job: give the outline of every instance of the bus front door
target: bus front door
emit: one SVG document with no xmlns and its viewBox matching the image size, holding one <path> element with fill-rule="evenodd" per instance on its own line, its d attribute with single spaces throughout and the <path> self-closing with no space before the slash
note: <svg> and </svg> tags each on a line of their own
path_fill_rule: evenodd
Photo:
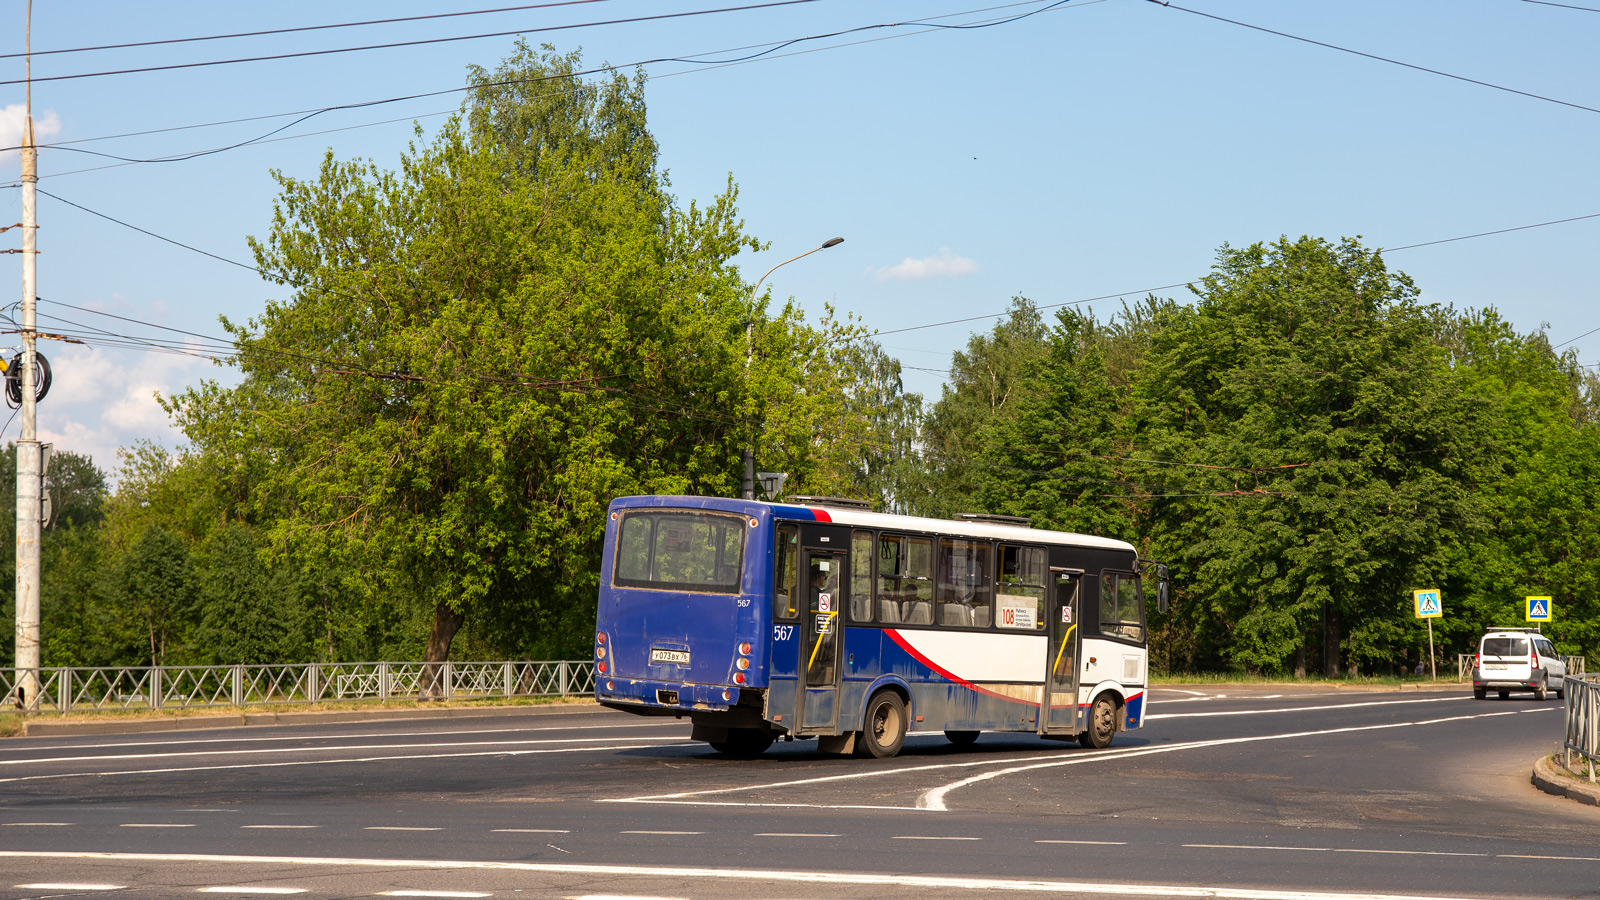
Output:
<svg viewBox="0 0 1600 900">
<path fill-rule="evenodd" d="M 845 554 L 807 551 L 802 569 L 807 579 L 808 604 L 802 614 L 799 669 L 802 673 L 802 689 L 796 716 L 798 734 L 833 734 L 837 731 L 840 676 L 839 662 L 844 600 L 843 591 L 847 576 Z"/>
<path fill-rule="evenodd" d="M 1049 640 L 1039 733 L 1044 734 L 1076 735 L 1081 731 L 1078 707 L 1080 631 L 1078 627 L 1080 573 L 1052 570 L 1049 610 Z"/>
</svg>

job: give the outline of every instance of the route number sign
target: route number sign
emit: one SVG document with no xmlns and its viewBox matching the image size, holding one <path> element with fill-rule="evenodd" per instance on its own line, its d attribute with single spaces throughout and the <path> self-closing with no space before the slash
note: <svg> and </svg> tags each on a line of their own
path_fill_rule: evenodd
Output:
<svg viewBox="0 0 1600 900">
<path fill-rule="evenodd" d="M 1437 589 L 1422 589 L 1413 591 L 1415 610 L 1415 617 L 1420 618 L 1430 618 L 1442 617 L 1442 607 L 1441 592 Z"/>
<path fill-rule="evenodd" d="M 1550 622 L 1552 618 L 1553 607 L 1552 598 L 1547 596 L 1530 596 L 1525 598 L 1525 620 L 1532 622 Z"/>
</svg>

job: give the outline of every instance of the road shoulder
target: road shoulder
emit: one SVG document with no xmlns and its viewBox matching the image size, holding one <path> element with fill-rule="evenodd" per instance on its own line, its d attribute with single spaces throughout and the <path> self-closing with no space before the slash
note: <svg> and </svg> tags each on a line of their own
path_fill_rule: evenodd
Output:
<svg viewBox="0 0 1600 900">
<path fill-rule="evenodd" d="M 1593 806 L 1600 806 L 1600 785 L 1575 780 L 1555 759 L 1554 755 L 1541 757 L 1535 764 L 1532 773 L 1532 783 L 1541 790 L 1552 795 L 1564 797 Z"/>
</svg>

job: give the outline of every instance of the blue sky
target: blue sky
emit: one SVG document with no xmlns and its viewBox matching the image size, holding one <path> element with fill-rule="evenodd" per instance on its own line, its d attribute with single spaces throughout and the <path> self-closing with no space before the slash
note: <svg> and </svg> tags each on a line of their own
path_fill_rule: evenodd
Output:
<svg viewBox="0 0 1600 900">
<path fill-rule="evenodd" d="M 836 234 L 846 243 L 778 271 L 769 284 L 816 312 L 826 301 L 885 331 L 1004 310 L 1014 294 L 1050 305 L 1186 282 L 1205 274 L 1217 246 L 1309 234 L 1394 247 L 1600 213 L 1600 114 L 1319 47 L 1140 0 L 1081 0 L 1007 25 L 955 31 L 910 26 L 800 44 L 757 62 L 711 69 L 675 63 L 648 66 L 650 119 L 679 198 L 709 199 L 733 176 L 748 229 L 773 247 L 738 260 L 749 277 Z M 268 170 L 311 176 L 326 151 L 393 165 L 417 122 L 430 133 L 459 99 L 449 96 L 317 116 L 270 142 L 181 162 L 124 165 L 63 147 L 41 150 L 41 190 L 207 252 L 248 263 L 245 235 L 267 233 L 275 187 Z M 492 67 L 511 50 L 511 36 L 305 58 L 36 83 L 32 100 L 42 144 L 201 124 L 460 87 L 469 63 Z M 1600 110 L 1600 83 L 1593 66 L 1600 14 L 1519 0 L 1181 1 L 1178 6 Z M 183 331 L 218 334 L 217 315 L 246 319 L 281 292 L 247 271 L 160 241 L 40 196 L 40 296 Z M 1546 324 L 1555 343 L 1600 327 L 1595 291 L 1600 218 L 1394 252 L 1389 264 L 1413 275 L 1427 299 L 1463 307 L 1495 306 L 1523 331 Z M 912 18 L 966 24 L 1043 8 L 1044 2 L 820 0 L 783 7 L 529 34 L 597 63 L 690 55 Z M 151 395 L 230 373 L 192 357 L 46 343 L 56 382 L 40 409 L 40 434 L 111 469 L 117 448 L 140 438 L 180 444 Z M 127 3 L 82 1 L 35 4 L 34 51 L 518 5 L 432 2 Z M 605 0 L 566 7 L 277 36 L 35 57 L 35 77 L 563 25 L 739 5 L 685 0 Z M 906 388 L 936 398 L 950 354 L 987 321 L 890 334 L 882 342 L 907 365 Z M 259 136 L 287 118 L 68 145 L 138 159 L 208 149 Z M 23 87 L 0 85 L 0 143 L 15 145 Z M 44 303 L 40 310 L 122 334 L 157 335 L 149 328 Z M 25 3 L 6 0 L 2 53 L 20 53 Z M 21 218 L 19 189 L 0 190 L 3 225 Z M 21 285 L 16 255 L 0 256 L 0 282 Z M 1600 333 L 1576 341 L 1584 362 L 1600 361 Z M 21 58 L 0 59 L 0 81 L 23 77 Z M 0 183 L 16 178 L 15 152 L 0 155 Z M 1120 302 L 1092 303 L 1103 316 Z"/>
</svg>

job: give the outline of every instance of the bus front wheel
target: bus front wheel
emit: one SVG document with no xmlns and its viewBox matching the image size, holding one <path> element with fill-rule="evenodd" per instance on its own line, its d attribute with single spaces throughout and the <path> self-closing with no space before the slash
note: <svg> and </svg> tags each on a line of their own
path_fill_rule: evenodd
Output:
<svg viewBox="0 0 1600 900">
<path fill-rule="evenodd" d="M 733 728 L 728 731 L 727 740 L 710 742 L 710 746 L 719 753 L 736 758 L 753 758 L 762 754 L 773 744 L 774 738 L 771 732 L 760 729 L 746 728 Z"/>
<path fill-rule="evenodd" d="M 897 693 L 886 689 L 874 695 L 868 704 L 859 746 L 864 754 L 877 758 L 890 758 L 898 754 L 902 748 L 908 726 L 905 704 Z"/>
<path fill-rule="evenodd" d="M 1102 693 L 1093 703 L 1089 712 L 1086 730 L 1078 736 L 1079 743 L 1086 748 L 1097 749 L 1104 749 L 1110 745 L 1116 731 L 1116 704 L 1109 693 Z"/>
</svg>

